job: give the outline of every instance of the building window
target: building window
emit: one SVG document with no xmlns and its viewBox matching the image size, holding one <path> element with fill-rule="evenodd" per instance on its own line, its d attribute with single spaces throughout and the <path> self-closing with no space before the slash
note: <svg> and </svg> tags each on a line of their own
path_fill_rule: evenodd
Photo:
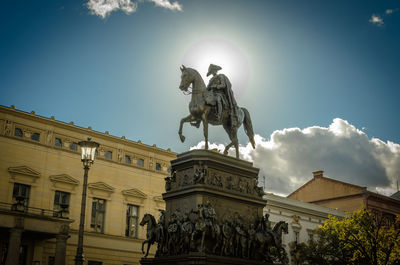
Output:
<svg viewBox="0 0 400 265">
<path fill-rule="evenodd" d="M 161 171 L 162 168 L 160 163 L 156 163 L 156 169 L 157 171 Z"/>
<path fill-rule="evenodd" d="M 103 199 L 93 198 L 92 207 L 91 223 L 90 226 L 94 232 L 104 233 L 104 226 L 105 206 L 105 200 Z"/>
<path fill-rule="evenodd" d="M 73 142 L 72 142 L 69 147 L 70 150 L 77 151 L 77 143 Z"/>
<path fill-rule="evenodd" d="M 24 204 L 25 210 L 26 211 L 29 204 L 30 188 L 30 186 L 28 185 L 18 183 L 14 183 L 13 192 L 13 198 L 14 202 L 20 202 Z"/>
<path fill-rule="evenodd" d="M 58 212 L 62 211 L 69 212 L 69 205 L 70 193 L 66 192 L 58 191 L 55 192 L 54 203 L 54 211 Z"/>
<path fill-rule="evenodd" d="M 14 135 L 15 136 L 20 137 L 24 136 L 23 135 L 22 129 L 18 128 L 15 128 Z"/>
<path fill-rule="evenodd" d="M 389 228 L 392 224 L 392 218 L 389 216 L 387 215 L 383 217 L 383 225 L 387 227 L 385 228 Z"/>
<path fill-rule="evenodd" d="M 110 159 L 112 159 L 112 152 L 111 151 L 107 151 L 105 154 L 105 158 Z"/>
<path fill-rule="evenodd" d="M 39 141 L 40 137 L 40 134 L 38 133 L 33 133 L 31 136 L 31 140 L 38 141 Z"/>
<path fill-rule="evenodd" d="M 53 256 L 49 256 L 48 259 L 48 265 L 55 265 L 55 257 Z"/>
<path fill-rule="evenodd" d="M 167 170 L 168 173 L 171 173 L 172 172 L 172 168 L 170 166 Z"/>
<path fill-rule="evenodd" d="M 137 161 L 137 165 L 143 167 L 144 165 L 144 160 L 142 159 L 138 159 Z"/>
<path fill-rule="evenodd" d="M 299 232 L 295 231 L 294 233 L 295 237 L 295 243 L 297 244 L 301 243 L 299 241 Z"/>
<path fill-rule="evenodd" d="M 129 237 L 137 238 L 138 216 L 138 206 L 128 204 L 127 206 L 126 219 L 126 230 L 125 234 L 128 238 Z"/>
<path fill-rule="evenodd" d="M 55 140 L 54 145 L 58 147 L 62 147 L 62 140 L 59 138 L 55 138 Z"/>
<path fill-rule="evenodd" d="M 130 156 L 126 155 L 125 156 L 125 163 L 130 164 L 131 164 L 131 160 Z"/>
</svg>

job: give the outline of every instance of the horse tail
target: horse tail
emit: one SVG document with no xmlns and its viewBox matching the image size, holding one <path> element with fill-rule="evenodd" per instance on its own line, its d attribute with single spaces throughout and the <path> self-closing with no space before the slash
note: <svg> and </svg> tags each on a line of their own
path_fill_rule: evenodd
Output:
<svg viewBox="0 0 400 265">
<path fill-rule="evenodd" d="M 255 149 L 255 144 L 253 128 L 250 116 L 250 114 L 246 108 L 240 108 L 243 110 L 244 114 L 244 121 L 243 121 L 245 133 L 246 133 L 252 145 L 253 149 Z"/>
</svg>

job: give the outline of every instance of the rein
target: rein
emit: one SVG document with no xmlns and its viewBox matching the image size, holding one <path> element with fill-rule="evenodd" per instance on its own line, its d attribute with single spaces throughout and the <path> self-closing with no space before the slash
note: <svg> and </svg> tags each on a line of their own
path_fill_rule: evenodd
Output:
<svg viewBox="0 0 400 265">
<path fill-rule="evenodd" d="M 191 86 L 189 86 L 187 91 L 183 91 L 182 89 L 183 94 L 186 95 L 194 94 L 194 95 L 198 94 L 202 94 L 208 90 L 201 90 L 194 92 L 193 91 L 193 87 L 191 83 Z M 188 89 L 191 88 L 191 90 Z"/>
</svg>

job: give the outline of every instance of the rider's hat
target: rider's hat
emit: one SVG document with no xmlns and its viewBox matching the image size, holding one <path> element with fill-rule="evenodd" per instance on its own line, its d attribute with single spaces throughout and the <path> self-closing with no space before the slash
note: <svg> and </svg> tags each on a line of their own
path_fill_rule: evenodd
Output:
<svg viewBox="0 0 400 265">
<path fill-rule="evenodd" d="M 222 69 L 220 66 L 212 64 L 210 64 L 210 67 L 209 65 L 207 76 L 208 76 L 214 72 L 215 70 L 215 72 Z"/>
</svg>

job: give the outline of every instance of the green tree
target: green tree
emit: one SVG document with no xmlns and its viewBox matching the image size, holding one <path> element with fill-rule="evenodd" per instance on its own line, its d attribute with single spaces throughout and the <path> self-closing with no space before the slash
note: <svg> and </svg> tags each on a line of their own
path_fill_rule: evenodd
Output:
<svg viewBox="0 0 400 265">
<path fill-rule="evenodd" d="M 297 264 L 316 264 L 337 265 L 341 264 L 358 265 L 400 265 L 400 220 L 399 215 L 391 225 L 388 225 L 383 218 L 377 218 L 368 210 L 362 209 L 358 211 L 348 215 L 343 219 L 339 219 L 331 216 L 315 231 L 317 240 L 311 240 L 307 243 L 296 244 L 292 243 L 290 244 L 292 260 Z"/>
</svg>

